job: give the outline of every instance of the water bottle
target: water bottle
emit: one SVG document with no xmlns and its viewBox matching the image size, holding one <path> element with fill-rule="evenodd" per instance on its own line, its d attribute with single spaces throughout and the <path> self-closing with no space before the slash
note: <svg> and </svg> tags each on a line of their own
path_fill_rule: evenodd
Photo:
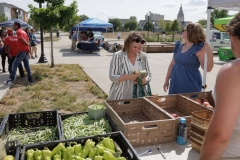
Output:
<svg viewBox="0 0 240 160">
<path fill-rule="evenodd" d="M 177 135 L 177 143 L 181 145 L 185 145 L 187 142 L 187 129 L 188 129 L 186 125 L 186 119 L 184 118 L 180 118 L 180 121 L 178 126 Z"/>
</svg>

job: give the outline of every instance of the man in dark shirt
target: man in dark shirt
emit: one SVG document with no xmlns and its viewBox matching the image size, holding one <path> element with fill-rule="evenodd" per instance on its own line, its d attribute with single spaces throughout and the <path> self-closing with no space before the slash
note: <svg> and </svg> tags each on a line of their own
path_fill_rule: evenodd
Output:
<svg viewBox="0 0 240 160">
<path fill-rule="evenodd" d="M 15 21 L 13 27 L 16 32 L 18 39 L 18 53 L 14 61 L 12 66 L 12 70 L 9 78 L 11 78 L 3 83 L 6 83 L 4 84 L 14 85 L 15 75 L 16 77 L 16 72 L 18 67 L 21 63 L 23 61 L 25 67 L 28 74 L 28 84 L 33 84 L 32 74 L 31 71 L 29 63 L 29 59 L 30 47 L 29 38 L 25 31 L 21 29 L 21 24 Z"/>
<path fill-rule="evenodd" d="M 88 38 L 89 42 L 94 42 L 94 35 L 91 29 L 88 29 Z"/>
</svg>

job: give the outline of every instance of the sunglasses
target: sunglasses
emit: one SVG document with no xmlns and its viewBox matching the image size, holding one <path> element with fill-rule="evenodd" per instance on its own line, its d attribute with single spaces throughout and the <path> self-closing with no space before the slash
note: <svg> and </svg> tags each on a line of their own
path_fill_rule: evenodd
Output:
<svg viewBox="0 0 240 160">
<path fill-rule="evenodd" d="M 138 38 L 134 40 L 136 41 L 134 42 L 139 43 L 140 42 L 142 44 L 146 43 L 144 42 L 146 41 Z"/>
</svg>

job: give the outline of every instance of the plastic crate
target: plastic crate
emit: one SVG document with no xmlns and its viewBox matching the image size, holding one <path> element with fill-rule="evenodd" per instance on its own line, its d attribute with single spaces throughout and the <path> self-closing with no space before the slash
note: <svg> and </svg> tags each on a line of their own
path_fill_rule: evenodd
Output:
<svg viewBox="0 0 240 160">
<path fill-rule="evenodd" d="M 19 160 L 20 156 L 20 145 L 19 147 L 20 142 L 18 140 L 16 141 L 9 141 L 5 144 L 5 148 L 7 155 L 13 155 L 15 158 L 15 160 Z"/>
<path fill-rule="evenodd" d="M 130 142 L 134 146 L 142 146 L 158 144 L 163 143 L 173 142 L 176 137 L 176 127 L 175 121 L 172 116 L 167 113 L 163 110 L 150 103 L 142 98 L 135 98 L 137 99 L 114 100 L 104 101 L 107 108 L 106 111 L 107 113 L 119 129 L 119 130 L 123 132 L 126 137 Z"/>
<path fill-rule="evenodd" d="M 77 116 L 83 114 L 88 114 L 88 112 L 79 112 L 81 113 L 66 114 L 61 114 L 59 117 L 61 129 L 62 140 L 66 139 L 65 138 L 64 136 L 63 125 L 62 121 L 67 118 L 71 117 L 72 116 Z M 107 114 L 105 114 L 105 117 L 108 121 L 112 129 L 112 133 L 113 132 L 119 131 L 119 130 Z M 80 138 L 82 137 L 77 137 Z"/>
<path fill-rule="evenodd" d="M 196 111 L 200 111 L 204 108 L 202 106 L 198 104 L 188 100 L 188 98 L 180 95 L 169 95 L 165 96 L 161 96 L 145 97 L 144 98 L 158 107 L 165 110 L 167 112 L 172 115 L 173 114 L 177 114 L 178 118 L 174 118 L 176 119 L 176 130 L 180 120 L 180 117 L 182 117 L 186 118 L 186 125 L 188 128 L 188 137 L 190 136 L 191 124 L 191 118 L 192 112 Z"/>
<path fill-rule="evenodd" d="M 42 149 L 44 149 L 44 147 L 48 147 L 51 150 L 55 147 L 61 142 L 65 143 L 65 146 L 68 146 L 68 143 L 71 142 L 76 142 L 82 144 L 83 146 L 88 139 L 92 139 L 92 140 L 97 143 L 102 140 L 101 139 L 105 137 L 109 137 L 111 138 L 118 144 L 122 151 L 123 152 L 122 155 L 123 156 L 128 160 L 139 160 L 135 151 L 131 145 L 121 132 L 115 132 L 104 135 L 99 135 L 88 137 L 78 139 L 66 140 L 59 141 L 49 142 L 33 145 L 28 145 L 23 147 L 21 158 L 20 160 L 26 160 L 25 153 L 28 149 L 33 149 L 37 148 L 41 150 Z"/>
<path fill-rule="evenodd" d="M 195 99 L 200 98 L 206 98 L 209 102 L 209 103 L 214 109 L 215 105 L 215 102 L 212 96 L 212 92 L 195 92 L 191 93 L 187 93 L 181 94 L 182 96 L 187 97 L 189 101 L 193 102 L 202 106 L 204 110 L 214 111 L 213 110 L 213 109 L 208 108 L 203 105 L 204 104 L 199 104 L 199 103 L 195 101 Z"/>
<path fill-rule="evenodd" d="M 56 136 L 59 138 L 55 140 L 61 140 L 62 136 L 61 134 L 61 130 L 59 120 L 59 116 L 58 111 L 42 111 L 40 112 L 30 112 L 22 113 L 10 114 L 5 117 L 2 123 L 2 128 L 0 128 L 0 138 L 4 139 L 8 134 L 10 130 L 19 126 L 22 127 L 30 127 L 49 126 L 56 126 L 57 128 L 56 132 Z M 21 146 L 21 141 L 20 144 Z"/>
</svg>

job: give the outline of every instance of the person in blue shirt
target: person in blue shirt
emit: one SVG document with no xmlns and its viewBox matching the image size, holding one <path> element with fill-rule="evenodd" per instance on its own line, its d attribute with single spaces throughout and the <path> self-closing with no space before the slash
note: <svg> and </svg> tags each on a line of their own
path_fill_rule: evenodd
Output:
<svg viewBox="0 0 240 160">
<path fill-rule="evenodd" d="M 31 54 L 31 58 L 34 59 L 38 57 L 37 54 L 37 47 L 36 47 L 39 42 L 37 40 L 35 34 L 35 30 L 33 29 L 31 29 L 29 34 L 31 47 L 32 48 L 30 54 Z M 32 55 L 35 54 L 35 57 Z"/>
</svg>

